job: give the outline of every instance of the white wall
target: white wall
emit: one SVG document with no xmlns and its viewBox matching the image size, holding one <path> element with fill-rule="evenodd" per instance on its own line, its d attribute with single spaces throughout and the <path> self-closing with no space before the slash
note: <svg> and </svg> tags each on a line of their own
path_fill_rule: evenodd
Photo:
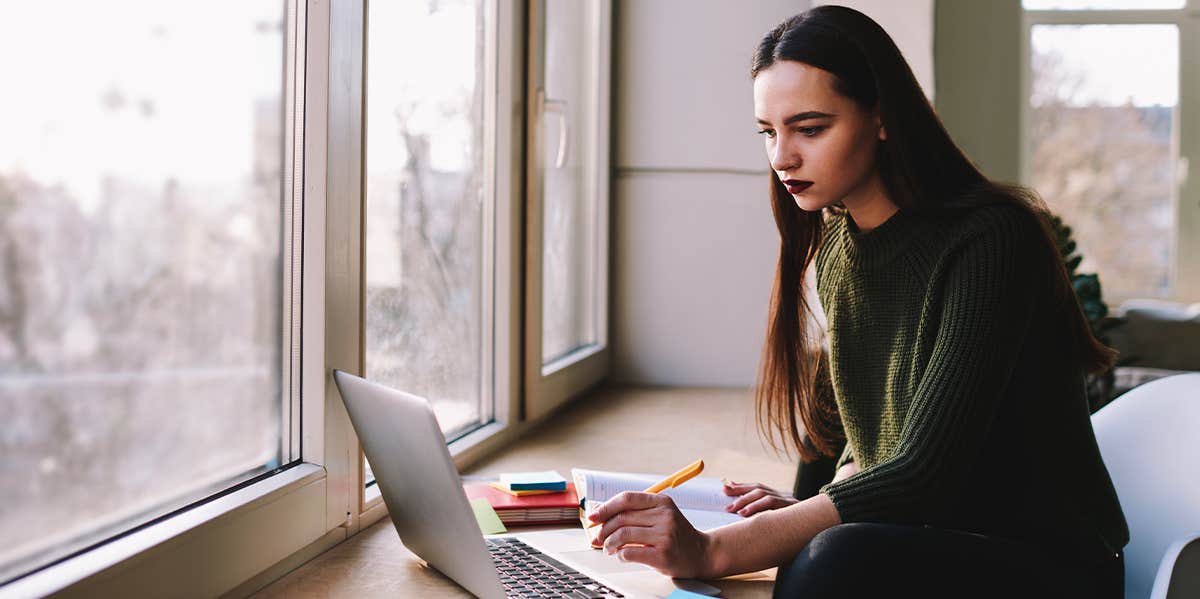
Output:
<svg viewBox="0 0 1200 599">
<path fill-rule="evenodd" d="M 617 0 L 614 39 L 613 330 L 613 379 L 618 382 L 655 385 L 746 387 L 752 385 L 765 329 L 768 300 L 779 244 L 767 197 L 768 168 L 761 140 L 755 133 L 749 70 L 751 55 L 763 35 L 782 20 L 809 7 L 805 0 L 738 2 L 723 0 Z M 877 0 L 850 3 L 881 21 L 885 29 L 904 32 L 894 36 L 907 57 L 923 56 L 913 61 L 925 90 L 932 90 L 932 0 Z M 893 2 L 907 6 L 915 1 L 919 10 L 892 10 Z"/>
<path fill-rule="evenodd" d="M 928 97 L 933 98 L 934 88 L 933 37 L 934 9 L 934 0 L 840 0 L 832 2 L 813 2 L 814 5 L 837 4 L 852 8 L 869 16 L 882 26 L 894 40 L 912 69 L 918 81 Z"/>
</svg>

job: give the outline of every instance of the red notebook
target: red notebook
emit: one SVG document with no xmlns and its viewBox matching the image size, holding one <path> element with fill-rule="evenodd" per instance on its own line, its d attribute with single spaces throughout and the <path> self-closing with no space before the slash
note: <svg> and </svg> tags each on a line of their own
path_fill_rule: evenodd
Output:
<svg viewBox="0 0 1200 599">
<path fill-rule="evenodd" d="M 579 500 L 573 483 L 568 483 L 564 492 L 518 497 L 508 494 L 485 483 L 469 483 L 463 485 L 468 499 L 486 498 L 505 526 L 513 526 L 543 524 L 579 524 Z"/>
</svg>

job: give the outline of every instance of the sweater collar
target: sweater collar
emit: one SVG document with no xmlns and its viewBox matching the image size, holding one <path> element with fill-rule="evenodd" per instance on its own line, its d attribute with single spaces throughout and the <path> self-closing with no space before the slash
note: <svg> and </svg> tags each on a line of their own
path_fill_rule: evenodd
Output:
<svg viewBox="0 0 1200 599">
<path fill-rule="evenodd" d="M 870 268 L 883 265 L 893 260 L 908 244 L 920 228 L 921 220 L 909 210 L 900 209 L 881 224 L 868 232 L 861 232 L 847 210 L 843 215 L 844 221 L 843 235 L 846 254 L 852 263 Z"/>
</svg>

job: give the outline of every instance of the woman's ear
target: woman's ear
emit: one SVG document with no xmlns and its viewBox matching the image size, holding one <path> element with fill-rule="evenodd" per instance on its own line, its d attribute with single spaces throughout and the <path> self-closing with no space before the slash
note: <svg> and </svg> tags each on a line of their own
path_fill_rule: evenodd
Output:
<svg viewBox="0 0 1200 599">
<path fill-rule="evenodd" d="M 877 113 L 876 119 L 876 124 L 878 128 L 878 141 L 886 141 L 887 137 L 886 128 L 882 125 L 881 120 Z"/>
</svg>

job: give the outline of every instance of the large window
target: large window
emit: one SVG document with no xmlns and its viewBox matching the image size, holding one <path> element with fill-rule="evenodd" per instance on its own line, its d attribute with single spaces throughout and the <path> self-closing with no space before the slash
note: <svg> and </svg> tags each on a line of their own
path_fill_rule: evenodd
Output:
<svg viewBox="0 0 1200 599">
<path fill-rule="evenodd" d="M 1184 7 L 1186 0 L 1023 0 L 1022 5 L 1027 10 L 1134 10 L 1157 9 L 1176 9 Z"/>
<path fill-rule="evenodd" d="M 609 2 L 554 2 L 551 51 L 542 53 L 544 30 L 528 41 L 526 18 L 547 14 L 544 4 L 493 0 L 226 0 L 200 4 L 180 0 L 56 1 L 0 7 L 0 377 L 0 586 L 0 593 L 40 596 L 67 589 L 80 596 L 238 595 L 253 592 L 269 573 L 325 550 L 386 515 L 330 372 L 342 369 L 431 399 L 456 460 L 467 464 L 508 441 L 551 405 L 527 409 L 530 397 L 564 398 L 604 376 L 606 247 Z M 567 141 L 555 149 L 555 172 L 537 176 L 557 202 L 542 227 L 540 202 L 522 194 L 530 184 L 525 131 L 532 105 L 525 62 L 552 62 L 548 91 L 570 105 L 561 115 Z M 522 369 L 538 372 L 558 355 L 556 387 L 522 383 Z M 542 286 L 542 232 L 550 257 Z M 523 302 L 522 281 L 540 292 Z M 541 292 L 552 298 L 543 319 Z"/>
<path fill-rule="evenodd" d="M 538 0 L 531 2 L 528 107 L 529 162 L 527 166 L 526 352 L 526 415 L 538 417 L 599 380 L 607 370 L 609 351 L 607 331 L 609 130 L 611 3 L 600 0 Z"/>
<path fill-rule="evenodd" d="M 601 260 L 605 257 L 600 228 L 607 212 L 600 201 L 604 188 L 597 157 L 608 131 L 601 131 L 600 107 L 604 81 L 599 77 L 601 17 L 598 1 L 548 0 L 543 4 L 545 11 L 544 78 L 538 160 L 542 182 L 542 363 L 547 366 L 581 349 L 604 344 L 602 309 L 605 304 L 600 287 Z"/>
<path fill-rule="evenodd" d="M 366 289 L 365 370 L 368 378 L 430 399 L 443 430 L 451 437 L 491 419 L 491 365 L 484 363 L 483 345 L 491 337 L 485 329 L 492 307 L 485 292 L 492 287 L 491 248 L 485 246 L 491 224 L 484 219 L 492 166 L 486 163 L 484 104 L 491 96 L 484 83 L 492 65 L 485 63 L 485 24 L 484 0 L 452 0 L 437 2 L 370 2 L 368 10 L 367 46 L 366 215 Z"/>
<path fill-rule="evenodd" d="M 1197 211 L 1187 189 L 1188 156 L 1194 151 L 1195 133 L 1180 126 L 1200 113 L 1183 82 L 1194 81 L 1195 57 L 1180 61 L 1195 42 L 1196 17 L 1186 14 L 1184 0 L 1109 0 L 1103 1 L 1025 0 L 1026 82 L 1024 176 L 1073 229 L 1084 259 L 1081 269 L 1100 273 L 1106 296 L 1115 301 L 1133 297 L 1184 298 L 1196 293 L 1194 269 L 1197 247 L 1186 238 Z"/>
<path fill-rule="evenodd" d="M 0 193 L 0 450 L 0 581 L 292 461 L 291 292 L 288 282 L 292 264 L 285 166 L 285 9 L 282 2 L 77 2 L 8 3 L 0 13 Z"/>
</svg>

